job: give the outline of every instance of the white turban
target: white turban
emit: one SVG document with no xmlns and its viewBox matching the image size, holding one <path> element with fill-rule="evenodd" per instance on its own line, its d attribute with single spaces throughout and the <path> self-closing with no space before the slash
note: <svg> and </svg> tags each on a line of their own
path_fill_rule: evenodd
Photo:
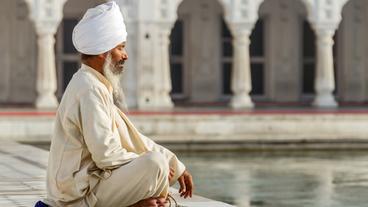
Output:
<svg viewBox="0 0 368 207">
<path fill-rule="evenodd" d="M 104 53 L 114 48 L 118 45 L 126 41 L 127 35 L 126 29 L 123 17 L 119 7 L 114 1 L 111 1 L 87 10 L 87 11 L 83 17 L 75 27 L 73 31 L 72 38 L 73 44 L 77 51 L 83 54 L 92 55 L 96 55 Z"/>
</svg>

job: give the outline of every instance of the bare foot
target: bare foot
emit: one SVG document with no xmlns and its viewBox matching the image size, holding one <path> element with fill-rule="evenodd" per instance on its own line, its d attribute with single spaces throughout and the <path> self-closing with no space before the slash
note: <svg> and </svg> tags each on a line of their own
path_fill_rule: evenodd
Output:
<svg viewBox="0 0 368 207">
<path fill-rule="evenodd" d="M 135 204 L 134 204 L 129 207 L 164 207 L 165 203 L 166 203 L 166 199 L 163 197 L 155 197 L 157 198 L 150 197 L 152 198 L 148 198 L 140 201 Z"/>
</svg>

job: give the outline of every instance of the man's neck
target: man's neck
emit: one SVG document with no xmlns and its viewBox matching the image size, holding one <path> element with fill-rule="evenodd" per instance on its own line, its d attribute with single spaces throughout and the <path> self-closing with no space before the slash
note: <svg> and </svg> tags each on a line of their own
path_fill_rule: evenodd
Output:
<svg viewBox="0 0 368 207">
<path fill-rule="evenodd" d="M 101 66 L 98 64 L 92 61 L 84 60 L 86 61 L 82 61 L 82 63 L 90 67 L 103 75 L 103 66 Z"/>
</svg>

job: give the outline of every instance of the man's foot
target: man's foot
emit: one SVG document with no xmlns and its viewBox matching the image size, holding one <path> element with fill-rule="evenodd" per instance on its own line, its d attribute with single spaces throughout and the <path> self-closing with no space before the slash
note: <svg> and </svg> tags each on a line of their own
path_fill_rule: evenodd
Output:
<svg viewBox="0 0 368 207">
<path fill-rule="evenodd" d="M 158 197 L 154 198 L 152 197 L 140 201 L 135 204 L 134 204 L 129 207 L 164 207 L 166 202 L 166 199 L 163 197 Z"/>
</svg>

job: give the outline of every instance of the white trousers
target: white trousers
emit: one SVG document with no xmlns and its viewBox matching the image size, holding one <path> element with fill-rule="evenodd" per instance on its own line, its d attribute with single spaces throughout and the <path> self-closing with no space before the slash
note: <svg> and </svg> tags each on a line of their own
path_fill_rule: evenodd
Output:
<svg viewBox="0 0 368 207">
<path fill-rule="evenodd" d="M 169 183 L 168 179 L 169 171 L 169 167 L 168 162 L 164 156 L 164 155 L 158 152 L 149 152 L 135 159 L 129 163 L 113 170 L 111 176 L 106 179 L 102 179 L 94 191 L 98 200 L 95 207 L 104 207 L 108 206 L 115 207 L 123 207 L 131 205 L 143 199 L 151 197 L 166 196 L 169 188 Z"/>
</svg>

